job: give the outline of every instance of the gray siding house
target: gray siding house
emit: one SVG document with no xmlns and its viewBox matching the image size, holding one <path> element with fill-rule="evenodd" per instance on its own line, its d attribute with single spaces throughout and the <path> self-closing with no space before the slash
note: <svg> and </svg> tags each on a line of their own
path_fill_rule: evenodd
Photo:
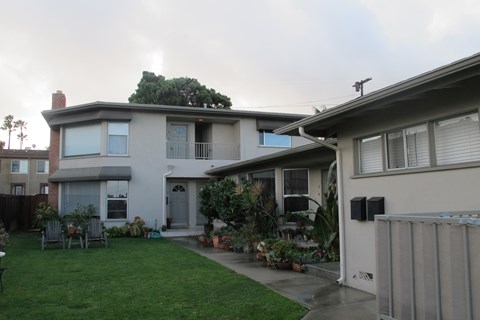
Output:
<svg viewBox="0 0 480 320">
<path fill-rule="evenodd" d="M 474 245 L 468 250 L 468 244 L 479 238 L 480 135 L 479 115 L 480 101 L 480 54 L 474 55 L 369 94 L 281 128 L 276 133 L 303 136 L 316 143 L 325 144 L 325 138 L 336 138 L 337 143 L 332 146 L 335 150 L 321 149 L 335 155 L 338 161 L 340 219 L 341 223 L 341 283 L 379 295 L 381 314 L 390 314 L 385 318 L 410 319 L 416 314 L 419 318 L 437 317 L 446 319 L 461 318 L 469 312 L 475 318 L 480 317 L 478 306 L 469 302 L 478 300 L 480 276 L 478 270 L 480 258 Z M 442 221 L 442 217 L 462 216 L 462 211 L 477 212 L 458 222 L 465 226 L 464 242 L 450 229 L 453 219 Z M 384 229 L 383 224 L 402 214 L 410 214 L 398 225 Z M 442 224 L 438 233 L 425 228 Z M 423 216 L 434 217 L 417 225 Z M 413 223 L 413 233 L 408 234 L 408 223 Z M 429 257 L 436 261 L 431 267 Z M 411 247 L 410 253 L 401 250 Z M 384 299 L 384 293 L 390 296 Z"/>
</svg>

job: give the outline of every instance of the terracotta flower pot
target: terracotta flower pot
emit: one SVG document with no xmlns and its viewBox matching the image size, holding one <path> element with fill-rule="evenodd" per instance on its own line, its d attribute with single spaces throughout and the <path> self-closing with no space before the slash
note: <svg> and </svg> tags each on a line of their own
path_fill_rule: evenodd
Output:
<svg viewBox="0 0 480 320">
<path fill-rule="evenodd" d="M 299 263 L 292 263 L 292 268 L 293 270 L 298 272 L 302 273 L 305 271 L 302 269 L 302 265 Z"/>
</svg>

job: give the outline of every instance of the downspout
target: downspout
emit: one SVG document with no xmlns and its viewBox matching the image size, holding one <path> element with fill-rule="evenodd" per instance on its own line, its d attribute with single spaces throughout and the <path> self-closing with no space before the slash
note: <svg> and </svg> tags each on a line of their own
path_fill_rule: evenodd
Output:
<svg viewBox="0 0 480 320">
<path fill-rule="evenodd" d="M 166 225 L 167 211 L 167 194 L 168 196 L 167 189 L 167 176 L 171 175 L 173 171 L 174 167 L 173 165 L 169 165 L 168 168 L 169 171 L 164 174 L 163 175 L 163 214 L 162 225 Z"/>
<path fill-rule="evenodd" d="M 335 151 L 336 155 L 337 167 L 337 184 L 338 204 L 339 226 L 339 235 L 340 257 L 340 278 L 336 280 L 338 284 L 343 284 L 345 280 L 345 228 L 344 221 L 343 198 L 343 176 L 342 163 L 341 150 L 336 146 L 319 139 L 310 135 L 306 133 L 303 127 L 298 128 L 300 136 L 312 141 L 325 147 Z"/>
</svg>

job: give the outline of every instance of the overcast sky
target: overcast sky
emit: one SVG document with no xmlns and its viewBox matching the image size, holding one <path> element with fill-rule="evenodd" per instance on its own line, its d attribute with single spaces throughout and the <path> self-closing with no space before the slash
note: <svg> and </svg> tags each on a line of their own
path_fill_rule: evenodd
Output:
<svg viewBox="0 0 480 320">
<path fill-rule="evenodd" d="M 28 139 L 23 146 L 36 145 L 39 150 L 49 145 L 49 129 L 39 112 L 51 108 L 51 93 L 63 89 L 69 106 L 97 101 L 128 102 L 128 97 L 134 92 L 144 69 L 168 77 L 191 77 L 231 98 L 235 109 L 312 114 L 315 107 L 330 107 L 358 96 L 352 87 L 354 82 L 369 77 L 373 78 L 365 87 L 365 94 L 471 55 L 480 51 L 480 0 L 412 0 L 396 1 L 374 0 L 241 0 L 170 0 L 84 0 L 80 1 L 26 0 L 0 1 L 0 117 L 10 114 L 28 122 Z M 19 148 L 19 141 L 13 133 L 11 148 Z M 0 131 L 0 140 L 7 141 L 6 131 Z"/>
</svg>

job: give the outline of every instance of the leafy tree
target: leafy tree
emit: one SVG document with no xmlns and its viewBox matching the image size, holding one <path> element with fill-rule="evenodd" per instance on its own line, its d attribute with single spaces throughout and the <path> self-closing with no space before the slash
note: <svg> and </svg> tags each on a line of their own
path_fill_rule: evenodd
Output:
<svg viewBox="0 0 480 320">
<path fill-rule="evenodd" d="M 15 129 L 14 120 L 13 122 L 14 116 L 12 115 L 8 115 L 6 116 L 5 116 L 3 125 L 0 128 L 0 129 L 9 131 L 8 132 L 8 149 L 10 149 L 10 147 L 11 133 L 16 130 Z"/>
<path fill-rule="evenodd" d="M 157 104 L 183 106 L 203 107 L 206 105 L 207 108 L 219 108 L 230 109 L 232 104 L 230 98 L 222 94 L 217 92 L 213 89 L 209 89 L 205 86 L 199 83 L 196 79 L 187 77 L 167 79 L 161 75 L 156 76 L 153 72 L 144 71 L 141 79 L 135 92 L 129 98 L 129 103 Z"/>
<path fill-rule="evenodd" d="M 18 120 L 14 122 L 14 128 L 20 128 L 20 132 L 17 136 L 20 140 L 20 149 L 24 148 L 23 147 L 23 141 L 26 140 L 26 139 L 28 135 L 24 133 L 24 129 L 25 131 L 27 128 L 26 126 L 27 124 L 28 123 L 22 120 Z"/>
</svg>

